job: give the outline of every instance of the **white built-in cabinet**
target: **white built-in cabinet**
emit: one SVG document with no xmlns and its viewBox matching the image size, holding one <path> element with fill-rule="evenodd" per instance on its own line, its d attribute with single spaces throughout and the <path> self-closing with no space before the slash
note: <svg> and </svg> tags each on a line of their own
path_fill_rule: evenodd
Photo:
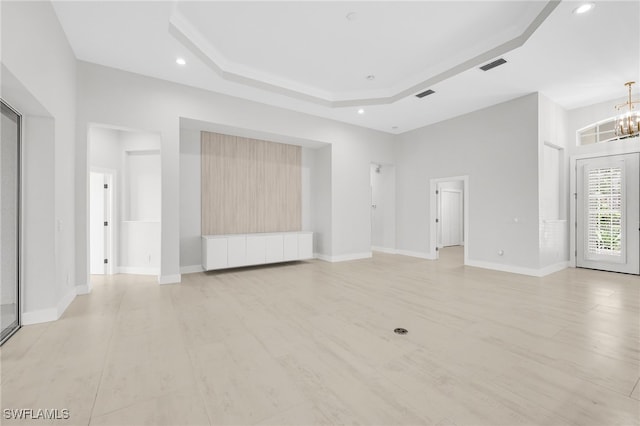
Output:
<svg viewBox="0 0 640 426">
<path fill-rule="evenodd" d="M 263 264 L 309 259 L 313 257 L 313 232 L 287 232 L 282 233 L 235 234 L 231 235 L 210 235 L 202 236 L 202 257 L 204 270 L 211 270 Z"/>
</svg>

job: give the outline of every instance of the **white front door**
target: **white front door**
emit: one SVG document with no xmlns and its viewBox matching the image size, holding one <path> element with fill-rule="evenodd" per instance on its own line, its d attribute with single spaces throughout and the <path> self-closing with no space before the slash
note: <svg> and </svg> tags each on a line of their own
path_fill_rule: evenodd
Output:
<svg viewBox="0 0 640 426">
<path fill-rule="evenodd" d="M 628 154 L 577 160 L 577 256 L 576 265 L 580 267 L 633 274 L 640 274 L 640 190 L 639 153 Z"/>
</svg>

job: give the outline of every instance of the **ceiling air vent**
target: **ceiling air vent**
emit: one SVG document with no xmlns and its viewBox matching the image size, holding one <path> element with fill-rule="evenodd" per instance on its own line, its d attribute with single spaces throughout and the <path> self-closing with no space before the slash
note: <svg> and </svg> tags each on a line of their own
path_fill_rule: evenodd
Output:
<svg viewBox="0 0 640 426">
<path fill-rule="evenodd" d="M 500 58 L 488 64 L 487 64 L 480 67 L 481 70 L 486 71 L 487 71 L 503 64 L 507 62 L 507 61 L 502 58 Z"/>
<path fill-rule="evenodd" d="M 415 96 L 419 98 L 423 98 L 424 97 L 432 94 L 435 93 L 433 90 L 429 89 L 427 90 L 422 92 L 416 95 Z"/>
</svg>

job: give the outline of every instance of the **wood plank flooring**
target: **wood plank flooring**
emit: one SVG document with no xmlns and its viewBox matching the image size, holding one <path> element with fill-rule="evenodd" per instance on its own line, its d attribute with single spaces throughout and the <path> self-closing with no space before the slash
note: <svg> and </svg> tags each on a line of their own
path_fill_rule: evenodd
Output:
<svg viewBox="0 0 640 426">
<path fill-rule="evenodd" d="M 2 409 L 69 409 L 69 420 L 14 421 L 2 416 L 2 424 L 155 425 L 506 425 L 640 425 L 640 277 L 570 268 L 541 279 L 462 266 L 460 248 L 445 249 L 439 262 L 378 253 L 371 259 L 334 264 L 318 261 L 184 275 L 182 285 L 158 286 L 153 278 L 127 275 L 96 277 L 92 294 L 77 297 L 58 322 L 23 327 L 1 350 Z M 410 330 L 406 336 L 392 333 L 396 326 Z"/>
</svg>

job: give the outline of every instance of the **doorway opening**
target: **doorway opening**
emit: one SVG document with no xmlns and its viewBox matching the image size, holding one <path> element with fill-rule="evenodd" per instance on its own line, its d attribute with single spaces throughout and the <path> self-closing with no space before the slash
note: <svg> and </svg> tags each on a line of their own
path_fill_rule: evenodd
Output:
<svg viewBox="0 0 640 426">
<path fill-rule="evenodd" d="M 371 247 L 372 251 L 395 253 L 396 242 L 395 225 L 396 221 L 395 214 L 396 209 L 395 202 L 395 192 L 396 170 L 394 165 L 381 163 L 371 163 L 370 168 L 371 202 Z"/>
<path fill-rule="evenodd" d="M 89 168 L 88 172 L 89 194 L 88 200 L 89 234 L 89 271 L 92 276 L 122 273 L 145 275 L 159 275 L 161 251 L 161 176 L 160 135 L 156 133 L 122 129 L 109 126 L 92 125 L 89 129 L 88 148 Z"/>
<path fill-rule="evenodd" d="M 469 205 L 468 176 L 457 176 L 459 177 L 437 178 L 430 180 L 430 247 L 433 259 L 445 258 L 453 264 L 466 264 L 468 257 L 468 245 L 469 223 L 468 217 Z"/>
</svg>

